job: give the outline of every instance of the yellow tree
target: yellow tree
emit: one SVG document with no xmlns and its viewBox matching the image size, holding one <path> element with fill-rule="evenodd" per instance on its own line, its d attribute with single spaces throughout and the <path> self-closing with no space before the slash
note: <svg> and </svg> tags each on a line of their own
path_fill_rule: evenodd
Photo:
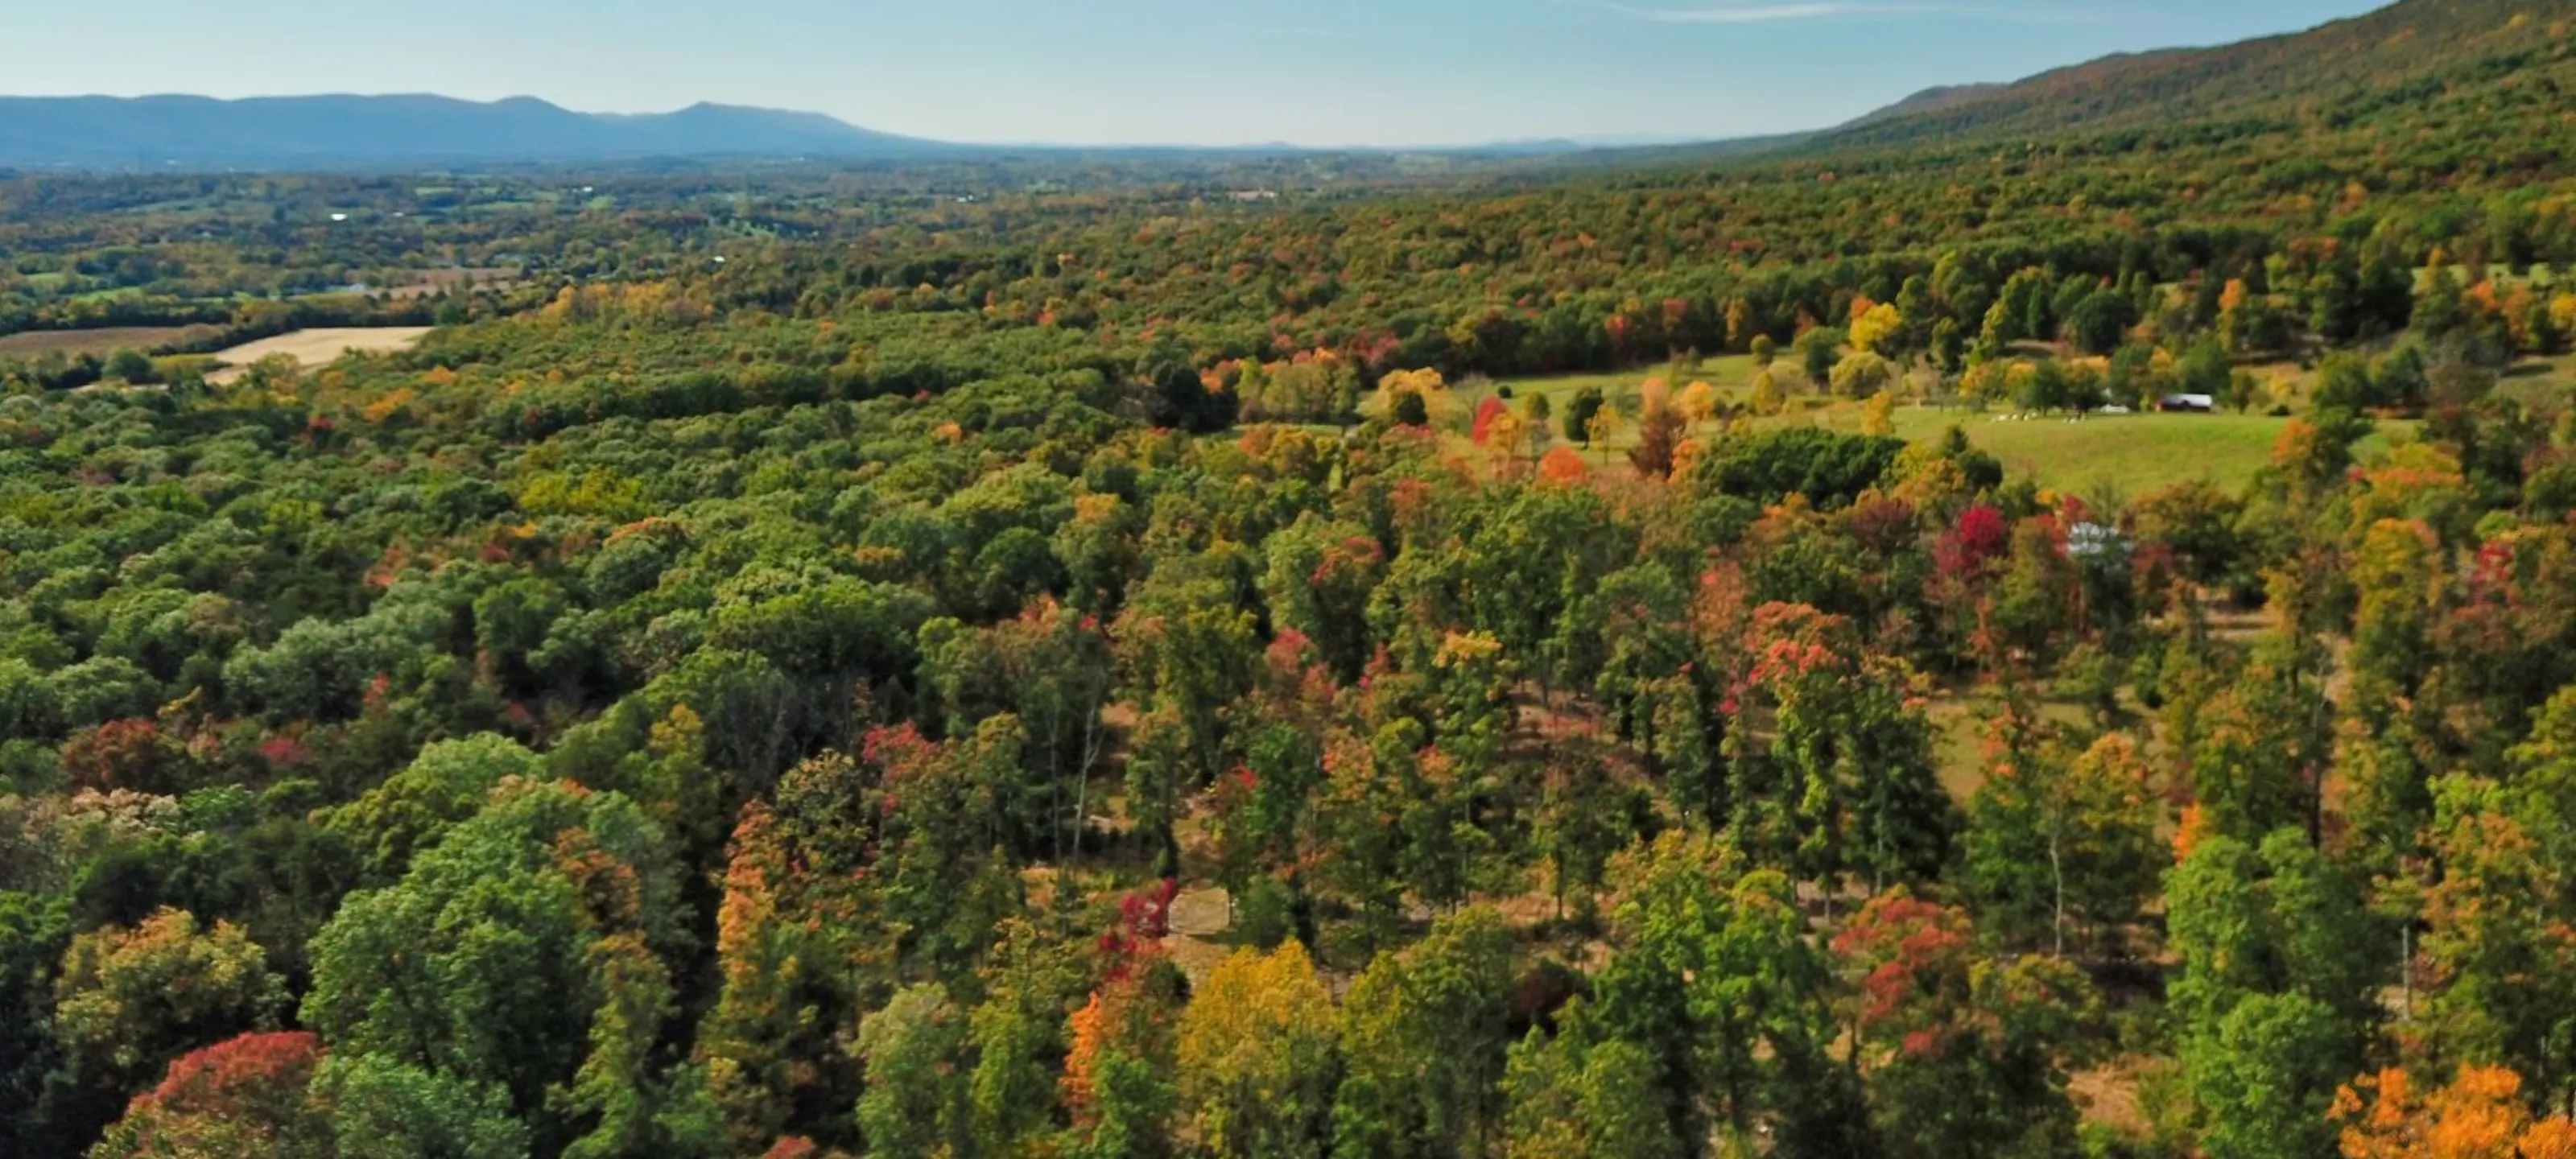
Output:
<svg viewBox="0 0 2576 1159">
<path fill-rule="evenodd" d="M 1869 397 L 1863 408 L 1862 432 L 1866 435 L 1877 437 L 1888 437 L 1896 434 L 1893 412 L 1896 396 L 1891 392 L 1882 391 Z"/>
<path fill-rule="evenodd" d="M 1765 368 L 1757 374 L 1751 387 L 1750 407 L 1757 416 L 1770 417 L 1780 414 L 1786 408 L 1787 398 L 1771 369 Z"/>
<path fill-rule="evenodd" d="M 1719 408 L 1719 398 L 1714 388 L 1707 381 L 1692 382 L 1682 393 L 1677 403 L 1680 413 L 1695 426 L 1715 416 Z"/>
<path fill-rule="evenodd" d="M 1609 444 L 1625 424 L 1624 418 L 1614 406 L 1605 404 L 1592 417 L 1586 425 L 1587 442 L 1589 446 L 1602 450 L 1606 457 Z"/>
<path fill-rule="evenodd" d="M 1451 412 L 1450 393 L 1443 377 L 1437 369 L 1426 369 L 1392 372 L 1382 377 L 1379 384 L 1379 413 L 1393 417 L 1402 397 L 1409 394 L 1419 396 L 1430 419 L 1435 423 L 1445 420 Z"/>
<path fill-rule="evenodd" d="M 1529 425 L 1516 414 L 1507 411 L 1494 416 L 1487 427 L 1487 446 L 1511 461 L 1518 461 L 1528 456 L 1531 442 Z"/>
<path fill-rule="evenodd" d="M 1331 997 L 1303 946 L 1293 940 L 1267 955 L 1245 948 L 1217 966 L 1183 1014 L 1177 1035 L 1183 1099 L 1208 1153 L 1218 1157 L 1321 1157 L 1329 1140 L 1336 1018 Z"/>
<path fill-rule="evenodd" d="M 2224 344 L 2231 353 L 2244 353 L 2249 345 L 2251 327 L 2247 308 L 2251 296 L 2249 288 L 2242 279 L 2230 279 L 2222 290 L 2217 328 Z"/>
<path fill-rule="evenodd" d="M 1839 362 L 1831 372 L 1831 386 L 1835 393 L 1847 398 L 1864 399 L 1872 398 L 1886 391 L 1893 379 L 1895 368 L 1888 360 L 1873 352 L 1864 349 L 1856 351 Z"/>
<path fill-rule="evenodd" d="M 1876 355 L 1884 355 L 1888 344 L 1902 331 L 1905 323 L 1904 316 L 1894 305 L 1880 303 L 1855 317 L 1849 332 L 1851 344 L 1856 350 Z"/>
<path fill-rule="evenodd" d="M 282 980 L 268 969 L 264 950 L 242 928 L 221 920 L 206 928 L 187 911 L 163 908 L 132 928 L 110 925 L 72 939 L 56 983 L 53 1035 L 62 1050 L 67 1078 L 85 1087 L 110 1092 L 118 1101 L 162 1073 L 172 1060 L 195 1048 L 246 1032 L 271 1028 L 285 996 Z"/>
<path fill-rule="evenodd" d="M 2341 1124 L 2340 1149 L 2345 1159 L 2576 1159 L 2576 1124 L 2564 1117 L 2537 1119 L 2521 1096 L 2522 1078 L 2510 1069 L 2470 1067 L 2448 1086 L 2424 1092 L 2406 1071 L 2394 1068 L 2361 1079 L 2339 1091 L 2332 1117 Z"/>
</svg>

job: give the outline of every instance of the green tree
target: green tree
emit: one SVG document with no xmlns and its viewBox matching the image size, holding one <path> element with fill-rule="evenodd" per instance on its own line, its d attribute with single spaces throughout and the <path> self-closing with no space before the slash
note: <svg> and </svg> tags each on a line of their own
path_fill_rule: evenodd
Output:
<svg viewBox="0 0 2576 1159">
<path fill-rule="evenodd" d="M 1871 350 L 1857 350 L 1834 365 L 1829 375 L 1834 393 L 1842 397 L 1856 399 L 1874 398 L 1889 387 L 1895 376 L 1895 368 L 1884 358 Z"/>
<path fill-rule="evenodd" d="M 1729 735 L 1731 828 L 1741 846 L 1758 858 L 1791 867 L 1803 877 L 1831 883 L 1853 873 L 1874 886 L 1932 879 L 1947 855 L 1955 810 L 1938 781 L 1927 723 L 1906 695 L 1898 662 L 1862 649 L 1848 621 L 1804 607 L 1773 606 L 1749 638 L 1762 663 L 1754 667 L 1734 707 L 1740 722 L 1753 712 L 1767 712 L 1772 723 L 1767 744 L 1755 741 L 1756 730 L 1739 723 Z"/>
<path fill-rule="evenodd" d="M 530 1123 L 532 1144 L 549 1153 L 577 1144 L 591 1115 L 621 1104 L 639 1109 L 659 1101 L 661 1078 L 635 1054 L 657 1040 L 671 1005 L 655 957 L 684 949 L 677 870 L 655 825 L 626 797 L 533 782 L 499 797 L 413 862 L 398 884 L 352 894 L 313 942 L 314 980 L 301 1012 L 341 1059 L 415 1069 L 464 1089 L 501 1091 L 515 1115 Z M 595 1125 L 612 1131 L 644 1127 L 612 1116 Z M 615 1081 L 648 1081 L 642 1091 L 608 1091 Z M 603 1139 L 579 1146 L 614 1151 L 624 1141 Z M 548 1096 L 564 1086 L 581 1090 L 570 1102 Z"/>
<path fill-rule="evenodd" d="M 1816 327 L 1799 336 L 1793 346 L 1800 356 L 1802 369 L 1812 389 L 1824 389 L 1830 382 L 1833 370 L 1840 360 L 1847 336 L 1841 330 L 1829 327 Z"/>
<path fill-rule="evenodd" d="M 1579 389 L 1563 413 L 1562 432 L 1567 441 L 1590 447 L 1592 442 L 1592 429 L 1595 419 L 1607 405 L 1606 397 L 1599 387 L 1587 386 Z"/>
<path fill-rule="evenodd" d="M 901 989 L 886 1006 L 861 1020 L 855 1041 L 856 1051 L 865 1061 L 867 1085 L 857 1104 L 856 1119 L 870 1154 L 893 1159 L 930 1159 L 959 1154 L 967 1148 L 968 1086 L 959 1059 L 967 1038 L 965 1020 L 935 982 Z"/>
<path fill-rule="evenodd" d="M 2108 355 L 2120 347 L 2140 321 L 2140 310 L 2132 297 L 2108 288 L 2091 294 L 2082 300 L 2068 320 L 2070 336 L 2077 346 L 2093 355 Z"/>
<path fill-rule="evenodd" d="M 1208 556 L 1195 561 L 1163 560 L 1112 628 L 1111 635 L 1130 701 L 1170 710 L 1183 732 L 1189 764 L 1183 784 L 1200 784 L 1224 771 L 1227 742 L 1221 712 L 1248 691 L 1258 647 L 1255 618 L 1241 606 L 1242 592 L 1234 581 L 1232 561 Z"/>
<path fill-rule="evenodd" d="M 507 779 L 533 777 L 543 769 L 538 757 L 519 744 L 496 734 L 484 734 L 460 740 L 436 742 L 421 749 L 408 766 L 348 805 L 330 811 L 325 824 L 358 851 L 366 879 L 373 884 L 389 884 L 399 879 L 417 855 L 435 846 L 452 828 L 477 814 L 496 787 Z"/>
<path fill-rule="evenodd" d="M 73 938 L 55 980 L 51 1030 L 65 1062 L 48 1097 L 55 1114 L 80 1137 L 87 1138 L 182 1055 L 248 1031 L 271 1029 L 285 997 L 283 981 L 269 970 L 265 953 L 240 927 L 221 920 L 208 927 L 187 911 L 162 909 L 132 928 L 110 925 Z"/>
<path fill-rule="evenodd" d="M 1509 1110 L 1504 1159 L 1554 1159 L 1565 1156 L 1620 1156 L 1635 1159 L 1670 1159 L 1685 1153 L 1665 1119 L 1655 1112 L 1656 1080 L 1653 1060 L 1641 1047 L 1615 1039 L 1590 1039 L 1571 1031 L 1552 1036 L 1534 1030 L 1529 1038 L 1512 1048 L 1502 1090 Z"/>
<path fill-rule="evenodd" d="M 160 380 L 151 358 L 138 351 L 127 348 L 114 351 L 102 367 L 106 378 L 134 385 L 148 385 Z"/>
<path fill-rule="evenodd" d="M 2354 1073 L 2355 1059 L 2348 1029 L 2328 1005 L 2302 993 L 2251 995 L 2181 1042 L 2180 1054 L 2203 1125 L 2201 1146 L 2212 1159 L 2302 1159 L 2335 1153 L 2336 1131 L 2327 1116 L 2335 1090 Z"/>
<path fill-rule="evenodd" d="M 1846 971 L 1862 977 L 1851 1020 L 1859 1069 L 1865 1077 L 1874 1141 L 1884 1154 L 1903 1156 L 2063 1155 L 2074 1151 L 2075 1116 L 2062 1059 L 2094 1002 L 2089 982 L 2079 970 L 2061 961 L 2036 957 L 1998 963 L 1985 961 L 1975 948 L 1976 931 L 1964 912 L 1915 899 L 1901 889 L 1871 901 L 1833 942 Z"/>
<path fill-rule="evenodd" d="M 2321 802 L 2317 771 L 2330 748 L 2330 713 L 2317 682 L 2306 675 L 2303 644 L 2276 637 L 2263 643 L 2234 683 L 2200 711 L 2200 735 L 2190 750 L 2190 777 L 2201 826 L 2251 843 L 2284 826 L 2318 827 Z"/>
<path fill-rule="evenodd" d="M 1533 843 L 1546 861 L 1555 902 L 1561 914 L 1570 893 L 1577 901 L 1577 913 L 1589 916 L 1611 858 L 1633 840 L 1632 797 L 1621 787 L 1604 746 L 1589 738 L 1579 737 L 1553 746 L 1547 755 L 1532 830 Z"/>
<path fill-rule="evenodd" d="M 2517 750 L 2515 776 L 2502 782 L 2455 774 L 2437 783 L 2435 810 L 2426 834 L 2443 872 L 2424 898 L 2424 954 L 2443 983 L 2426 1004 L 2435 1039 L 2448 1054 L 2475 1065 L 2503 1065 L 2530 1077 L 2537 1099 L 2562 1106 L 2576 1083 L 2576 937 L 2570 934 L 2571 895 L 2576 895 L 2567 854 L 2576 844 L 2567 798 L 2576 766 L 2538 740 Z M 2571 697 L 2562 693 L 2545 711 L 2540 736 L 2565 736 Z"/>
<path fill-rule="evenodd" d="M 1836 1032 L 1825 996 L 1831 968 L 1809 940 L 1788 879 L 1773 871 L 1744 872 L 1736 855 L 1711 838 L 1676 831 L 1622 857 L 1613 872 L 1612 957 L 1595 981 L 1590 1021 L 1598 1034 L 1640 1049 L 1670 1138 L 1705 1138 L 1712 1128 L 1748 1140 L 1760 1126 L 1772 1128 L 1784 1155 L 1826 1155 L 1851 1142 L 1852 1092 L 1825 1053 Z"/>
<path fill-rule="evenodd" d="M 2204 1145 L 2214 1159 L 2259 1159 L 2332 1153 L 2334 1133 L 2326 1117 L 2335 1089 L 2362 1068 L 2362 1045 L 2380 1010 L 2374 988 L 2385 970 L 2375 969 L 2368 915 L 2353 884 L 2294 828 L 2267 837 L 2258 850 L 2226 836 L 2201 837 L 2168 880 L 2171 942 L 2184 964 L 2170 989 L 2185 1083 L 2201 1115 Z"/>
<path fill-rule="evenodd" d="M 2046 745 L 2006 745 L 2005 762 L 1993 771 L 1974 798 L 1964 839 L 1969 888 L 1985 926 L 2021 945 L 2042 944 L 2063 955 L 2069 932 L 2091 933 L 2094 944 L 2116 945 L 2118 932 L 2157 894 L 2158 829 L 2163 811 L 2153 783 L 2153 772 L 2132 738 L 2111 733 L 2080 754 L 2069 754 Z"/>
<path fill-rule="evenodd" d="M 514 1115 L 505 1089 L 376 1055 L 336 1055 L 325 1060 L 313 1084 L 334 1128 L 339 1159 L 523 1159 L 532 1154 L 529 1132 Z"/>
<path fill-rule="evenodd" d="M 999 1157 L 1040 1154 L 1053 1144 L 1059 1066 L 1066 1052 L 1066 1013 L 1084 993 L 1087 946 L 1052 939 L 1026 919 L 1016 919 L 1005 928 L 979 978 L 988 997 L 970 1015 L 967 1034 L 976 1061 L 967 1079 L 969 1128 L 976 1153 Z"/>
<path fill-rule="evenodd" d="M 1500 916 L 1489 909 L 1468 909 L 1438 920 L 1426 940 L 1401 952 L 1382 952 L 1361 975 L 1340 1007 L 1340 1043 L 1346 1063 L 1333 1112 L 1334 1154 L 1341 1159 L 1465 1159 L 1486 1154 L 1501 1125 L 1500 1087 L 1511 1045 L 1508 997 L 1514 984 L 1512 939 Z"/>
</svg>

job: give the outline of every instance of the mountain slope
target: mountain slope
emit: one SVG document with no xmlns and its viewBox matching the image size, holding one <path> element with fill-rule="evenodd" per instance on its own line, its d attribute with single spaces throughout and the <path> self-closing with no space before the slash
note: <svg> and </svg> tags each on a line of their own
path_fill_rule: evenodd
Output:
<svg viewBox="0 0 2576 1159">
<path fill-rule="evenodd" d="M 2386 8 L 2303 32 L 2205 49 L 2178 49 L 2112 56 L 2003 85 L 1934 90 L 1850 123 L 1823 138 L 1827 144 L 1895 144 L 1982 137 L 2047 135 L 2071 130 L 2126 129 L 2229 117 L 2297 120 L 2312 116 L 2349 117 L 2384 99 L 2432 96 L 2459 85 L 2493 82 L 2544 64 L 2567 60 L 2570 26 L 2576 22 L 2576 0 L 2404 0 Z"/>
<path fill-rule="evenodd" d="M 266 98 L 232 101 L 186 96 L 134 98 L 0 98 L 0 165 L 101 167 L 183 165 L 362 165 L 371 163 L 589 161 L 656 156 L 757 155 L 910 156 L 938 149 L 937 144 L 871 132 L 819 115 L 701 104 L 670 114 L 627 116 L 581 114 L 529 97 L 482 104 L 431 95 Z"/>
</svg>

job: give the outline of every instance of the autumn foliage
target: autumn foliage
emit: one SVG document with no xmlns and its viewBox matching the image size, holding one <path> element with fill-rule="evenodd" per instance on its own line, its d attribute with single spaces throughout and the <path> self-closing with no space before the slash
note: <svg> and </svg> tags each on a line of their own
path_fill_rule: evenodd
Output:
<svg viewBox="0 0 2576 1159">
<path fill-rule="evenodd" d="M 306 1090 L 324 1054 L 318 1036 L 308 1032 L 249 1033 L 179 1057 L 156 1086 L 135 1098 L 121 1119 L 91 1153 L 94 1159 L 258 1159 L 305 1154 L 328 1131 Z"/>
<path fill-rule="evenodd" d="M 1539 479 L 1545 484 L 1557 486 L 1573 486 L 1589 481 L 1592 471 L 1580 453 L 1568 446 L 1560 445 L 1549 450 L 1541 459 L 1538 470 Z"/>
<path fill-rule="evenodd" d="M 2576 1123 L 2562 1116 L 2537 1117 L 2524 1097 L 2521 1076 L 2502 1068 L 2472 1067 L 2463 1069 L 2450 1084 L 2427 1089 L 2406 1070 L 2392 1068 L 2357 1080 L 2339 1092 L 2333 1115 L 2343 1126 L 2340 1144 L 2344 1159 L 2576 1159 Z"/>
</svg>

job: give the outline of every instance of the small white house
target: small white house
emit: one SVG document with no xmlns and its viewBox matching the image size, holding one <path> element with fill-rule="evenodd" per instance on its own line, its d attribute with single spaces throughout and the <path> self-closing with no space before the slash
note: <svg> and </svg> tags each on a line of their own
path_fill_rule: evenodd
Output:
<svg viewBox="0 0 2576 1159">
<path fill-rule="evenodd" d="M 2081 559 L 2099 559 L 2125 553 L 2127 546 L 2125 538 L 2116 528 L 2092 522 L 2082 522 L 2069 529 L 2067 540 L 2068 555 Z"/>
<path fill-rule="evenodd" d="M 2175 394 L 2164 396 L 2158 408 L 2167 413 L 2211 413 L 2217 409 L 2214 396 L 2206 394 Z"/>
</svg>

